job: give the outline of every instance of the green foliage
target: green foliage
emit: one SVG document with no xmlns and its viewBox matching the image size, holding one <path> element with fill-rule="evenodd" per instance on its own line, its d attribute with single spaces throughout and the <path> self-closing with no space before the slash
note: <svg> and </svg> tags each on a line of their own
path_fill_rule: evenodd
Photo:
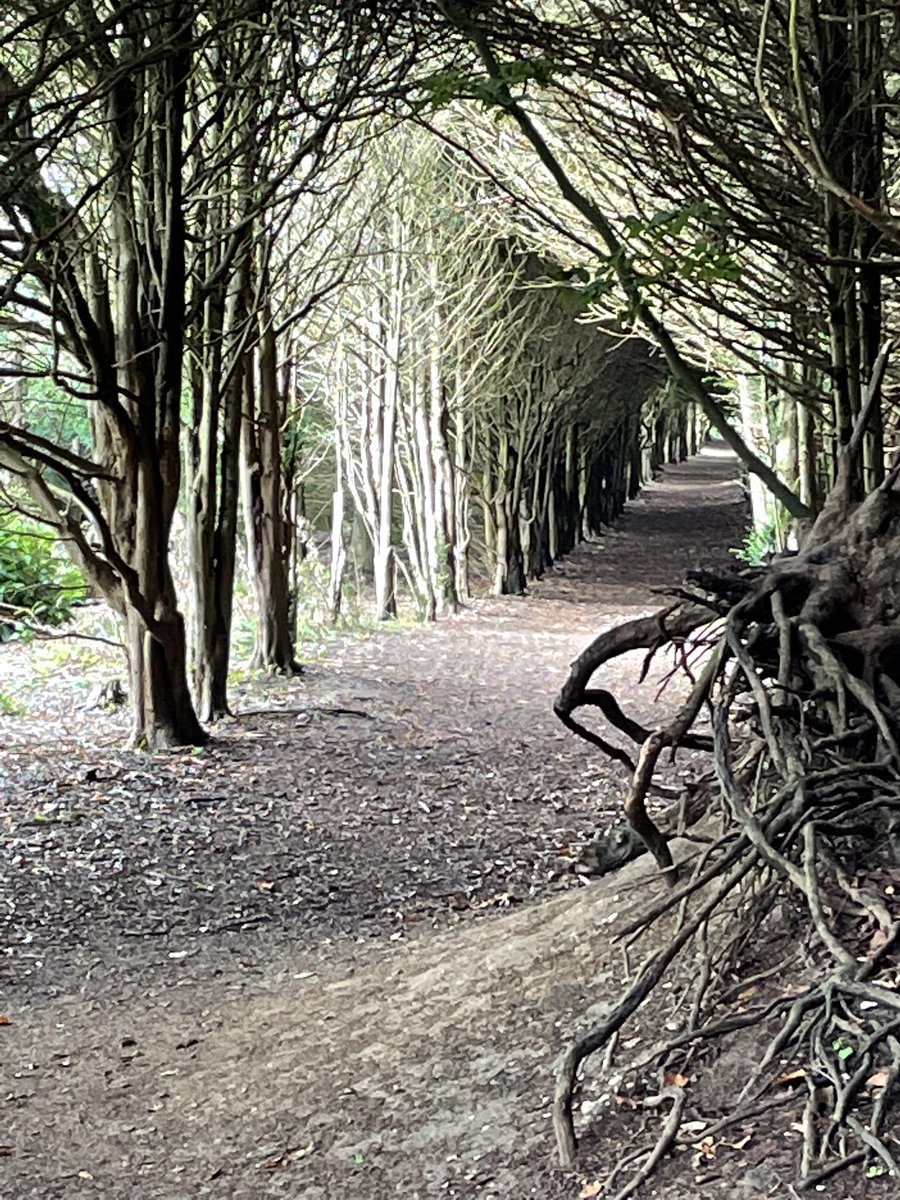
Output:
<svg viewBox="0 0 900 1200">
<path fill-rule="evenodd" d="M 731 552 L 742 561 L 755 566 L 764 565 L 777 549 L 777 522 L 773 519 L 764 525 L 753 528 L 748 535 L 742 547 L 732 548 Z"/>
<path fill-rule="evenodd" d="M 625 219 L 627 231 L 648 245 L 650 258 L 658 253 L 660 262 L 659 275 L 674 274 L 680 277 L 709 282 L 740 282 L 741 268 L 725 246 L 726 217 L 722 210 L 705 200 L 691 202 L 674 209 L 662 210 L 645 220 L 634 215 Z M 681 239 L 677 245 L 671 246 L 674 238 Z"/>
<path fill-rule="evenodd" d="M 506 90 L 520 88 L 530 82 L 547 85 L 556 77 L 568 73 L 561 65 L 548 58 L 539 57 L 526 60 L 516 60 L 500 63 L 500 78 L 482 74 L 474 74 L 456 69 L 438 71 L 422 83 L 424 97 L 413 106 L 419 112 L 434 112 L 458 99 L 473 100 L 485 108 L 504 108 Z"/>
<path fill-rule="evenodd" d="M 832 1043 L 832 1047 L 841 1061 L 845 1061 L 855 1053 L 855 1049 L 851 1043 L 841 1035 Z"/>
<path fill-rule="evenodd" d="M 600 304 L 620 292 L 619 273 L 625 260 L 637 286 L 642 291 L 666 280 L 685 279 L 710 283 L 721 282 L 738 283 L 741 277 L 741 266 L 726 247 L 724 235 L 726 219 L 722 211 L 706 201 L 695 201 L 676 208 L 661 210 L 646 218 L 635 215 L 626 216 L 622 221 L 628 245 L 605 259 L 595 273 L 580 267 L 569 273 L 569 283 L 588 304 Z M 626 319 L 633 319 L 634 313 L 628 313 Z"/>
<path fill-rule="evenodd" d="M 18 610 L 23 620 L 57 626 L 69 619 L 73 604 L 85 596 L 84 578 L 60 549 L 52 535 L 47 529 L 14 514 L 6 514 L 0 521 L 0 603 Z M 0 641 L 9 641 L 18 631 L 14 623 L 0 621 Z"/>
<path fill-rule="evenodd" d="M 632 215 L 624 219 L 625 228 L 633 236 L 666 232 L 672 235 L 681 234 L 693 222 L 700 221 L 707 227 L 722 228 L 726 225 L 725 213 L 706 200 L 691 202 L 673 209 L 660 210 L 647 219 Z"/>
<path fill-rule="evenodd" d="M 0 691 L 0 715 L 10 717 L 24 715 L 27 710 L 15 699 L 7 693 Z"/>
<path fill-rule="evenodd" d="M 84 399 L 70 394 L 54 383 L 51 377 L 53 364 L 48 358 L 41 365 L 47 372 L 47 378 L 31 378 L 23 382 L 23 392 L 16 402 L 18 413 L 8 419 L 51 441 L 87 452 L 92 442 L 91 423 L 87 403 Z M 0 352 L 7 348 L 0 332 Z"/>
</svg>

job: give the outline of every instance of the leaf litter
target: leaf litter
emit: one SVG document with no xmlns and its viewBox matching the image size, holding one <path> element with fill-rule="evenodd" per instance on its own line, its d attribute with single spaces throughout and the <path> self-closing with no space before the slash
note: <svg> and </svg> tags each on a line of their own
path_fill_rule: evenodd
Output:
<svg viewBox="0 0 900 1200">
<path fill-rule="evenodd" d="M 16 716 L 5 717 L 0 762 L 0 910 L 4 917 L 0 981 L 8 1022 L 23 1034 L 8 1097 L 18 1114 L 0 1154 L 23 1165 L 11 1192 L 20 1198 L 57 1195 L 60 1178 L 102 1179 L 107 1193 L 125 1178 L 134 1194 L 250 1196 L 421 1195 L 566 1198 L 600 1195 L 611 1152 L 586 1146 L 587 1176 L 561 1176 L 551 1168 L 546 1106 L 552 1058 L 571 1019 L 597 998 L 597 970 L 561 945 L 551 897 L 592 895 L 573 866 L 579 844 L 618 814 L 623 778 L 562 731 L 549 708 L 568 663 L 600 629 L 658 606 L 648 588 L 674 582 L 693 558 L 697 511 L 681 480 L 671 492 L 657 484 L 609 542 L 587 545 L 553 569 L 527 600 L 484 600 L 439 626 L 330 642 L 329 654 L 295 680 L 244 680 L 235 689 L 236 719 L 221 722 L 204 752 L 148 756 L 123 752 L 126 714 L 88 709 L 83 697 L 122 665 L 99 651 L 66 665 L 37 644 L 0 650 L 0 691 L 10 694 L 26 678 Z M 654 681 L 637 689 L 641 661 L 618 663 L 607 682 L 645 723 L 657 719 Z M 738 494 L 722 489 L 719 510 L 705 512 L 708 539 L 727 547 L 741 538 Z M 87 1104 L 100 1124 L 92 1152 L 66 1143 L 66 1122 Z M 660 1196 L 697 1195 L 686 1161 Z M 203 1112 L 209 1146 L 183 1139 L 192 1106 Z M 459 928 L 473 956 L 471 968 L 440 932 Z M 300 1067 L 284 1049 L 315 1020 Z M 615 1144 L 618 1116 L 605 1109 L 604 1126 Z M 716 1159 L 712 1140 L 699 1143 L 703 1160 Z M 503 929 L 521 930 L 523 950 L 504 936 Z M 689 1079 L 673 1069 L 669 1082 L 684 1089 Z M 604 939 L 587 939 L 601 964 Z"/>
</svg>

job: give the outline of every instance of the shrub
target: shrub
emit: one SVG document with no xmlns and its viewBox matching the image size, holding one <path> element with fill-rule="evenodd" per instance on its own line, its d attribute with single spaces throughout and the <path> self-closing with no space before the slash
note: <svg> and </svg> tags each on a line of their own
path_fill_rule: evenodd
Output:
<svg viewBox="0 0 900 1200">
<path fill-rule="evenodd" d="M 6 514 L 0 517 L 0 604 L 18 610 L 23 620 L 50 625 L 60 625 L 70 618 L 73 604 L 85 596 L 85 585 L 83 577 L 47 529 L 16 515 Z M 0 641 L 8 641 L 20 631 L 13 621 L 0 619 Z"/>
</svg>

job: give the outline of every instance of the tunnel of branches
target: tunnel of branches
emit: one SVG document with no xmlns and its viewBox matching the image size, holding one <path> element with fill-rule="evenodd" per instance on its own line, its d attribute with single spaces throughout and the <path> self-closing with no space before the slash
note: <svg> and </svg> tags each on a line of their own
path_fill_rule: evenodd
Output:
<svg viewBox="0 0 900 1200">
<path fill-rule="evenodd" d="M 234 590 L 242 579 L 255 601 L 256 667 L 295 672 L 298 624 L 315 592 L 316 619 L 339 621 L 352 603 L 384 621 L 405 610 L 431 621 L 483 594 L 518 594 L 581 540 L 599 535 L 662 464 L 694 453 L 711 429 L 738 455 L 752 501 L 755 551 L 729 572 L 696 571 L 655 615 L 603 633 L 578 658 L 554 705 L 588 753 L 609 755 L 626 768 L 629 847 L 648 851 L 658 870 L 658 898 L 635 919 L 631 934 L 668 920 L 672 935 L 632 970 L 620 999 L 561 1059 L 554 1120 L 562 1162 L 577 1161 L 574 1100 L 581 1064 L 602 1049 L 605 1070 L 642 1078 L 645 1109 L 670 1113 L 617 1195 L 632 1195 L 676 1143 L 692 1100 L 670 1063 L 715 1056 L 740 1030 L 756 1029 L 759 1046 L 744 1085 L 710 1127 L 722 1132 L 800 1092 L 803 1137 L 796 1178 L 808 1188 L 849 1167 L 876 1181 L 898 1175 L 900 754 L 900 510 L 896 440 L 897 104 L 900 34 L 895 8 L 848 0 L 713 5 L 469 3 L 298 6 L 287 3 L 56 5 L 17 3 L 0 20 L 0 263 L 0 462 L 5 520 L 54 533 L 91 590 L 121 618 L 136 747 L 202 745 L 209 721 L 227 712 Z M 630 651 L 673 655 L 689 681 L 683 706 L 647 729 L 604 687 L 603 666 Z M 618 1032 L 675 981 L 683 1001 L 673 1030 L 633 1054 Z M 701 755 L 678 805 L 655 811 L 663 764 L 681 747 Z M 11 603 L 2 620 L 36 622 L 28 605 Z"/>
</svg>

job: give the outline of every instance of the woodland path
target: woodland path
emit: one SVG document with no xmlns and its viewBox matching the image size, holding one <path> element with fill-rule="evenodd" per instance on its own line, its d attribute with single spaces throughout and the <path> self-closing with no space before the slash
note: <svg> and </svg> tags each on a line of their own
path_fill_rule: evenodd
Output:
<svg viewBox="0 0 900 1200">
<path fill-rule="evenodd" d="M 44 716 L 6 720 L 0 760 L 0 911 L 9 914 L 0 973 L 0 1082 L 0 1197 L 9 1198 L 289 1197 L 308 1200 L 455 1197 L 574 1197 L 610 1163 L 610 1142 L 585 1157 L 584 1175 L 562 1174 L 553 1165 L 547 1098 L 557 1049 L 620 980 L 623 959 L 607 937 L 653 887 L 645 859 L 587 887 L 570 871 L 572 846 L 615 813 L 622 777 L 558 727 L 549 708 L 569 662 L 600 630 L 660 606 L 651 589 L 675 583 L 689 565 L 714 563 L 741 540 L 744 512 L 733 459 L 713 446 L 648 487 L 613 531 L 561 562 L 524 600 L 486 600 L 435 627 L 338 640 L 298 681 L 277 681 L 245 698 L 243 716 L 221 727 L 208 753 L 145 758 L 115 751 L 119 718 L 101 718 L 90 746 L 65 721 L 78 695 L 62 680 L 44 700 Z M 774 1153 L 762 1146 L 734 1156 L 728 1192 L 713 1184 L 708 1195 L 764 1195 Z M 639 660 L 618 662 L 609 684 L 648 722 L 672 705 L 652 682 L 636 687 Z M 699 1195 L 685 1157 L 649 1196 Z M 618 1116 L 604 1115 L 604 1136 L 615 1142 Z"/>
</svg>

